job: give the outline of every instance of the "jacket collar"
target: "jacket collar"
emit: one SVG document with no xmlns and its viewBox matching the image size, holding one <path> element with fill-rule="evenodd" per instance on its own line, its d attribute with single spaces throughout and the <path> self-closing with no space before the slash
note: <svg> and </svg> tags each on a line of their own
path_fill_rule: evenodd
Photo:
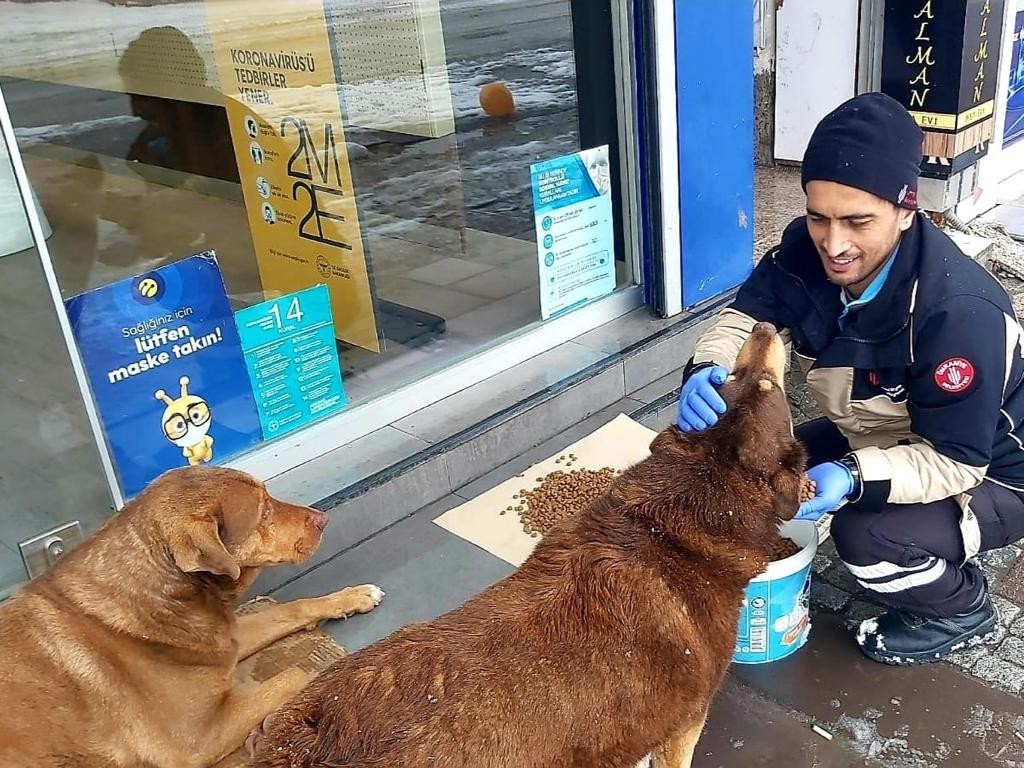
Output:
<svg viewBox="0 0 1024 768">
<path fill-rule="evenodd" d="M 872 369 L 904 366 L 911 362 L 910 318 L 914 303 L 925 228 L 933 225 L 918 213 L 912 226 L 901 238 L 898 257 L 892 260 L 888 276 L 873 299 L 848 315 L 841 330 L 837 321 L 844 308 L 837 287 L 828 280 L 819 255 L 810 237 L 803 218 L 795 220 L 787 229 L 779 249 L 775 251 L 773 258 L 780 269 L 801 284 L 815 310 L 799 322 L 807 325 L 804 335 L 811 337 L 825 333 L 830 340 L 817 360 L 820 367 L 838 365 Z M 827 328 L 811 328 L 824 322 Z"/>
<path fill-rule="evenodd" d="M 841 328 L 849 316 L 856 312 L 875 298 L 884 286 L 900 249 L 899 241 L 881 268 L 860 296 L 855 298 L 850 295 L 845 288 L 840 288 L 840 297 L 844 307 L 839 319 Z"/>
</svg>

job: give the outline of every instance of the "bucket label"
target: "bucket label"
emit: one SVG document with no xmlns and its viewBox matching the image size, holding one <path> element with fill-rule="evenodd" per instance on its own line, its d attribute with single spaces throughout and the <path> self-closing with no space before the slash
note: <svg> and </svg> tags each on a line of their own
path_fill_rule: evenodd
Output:
<svg viewBox="0 0 1024 768">
<path fill-rule="evenodd" d="M 804 569 L 784 578 L 749 583 L 741 608 L 734 659 L 738 663 L 762 663 L 778 660 L 798 650 L 806 641 L 810 627 L 808 602 L 810 586 L 810 563 Z"/>
</svg>

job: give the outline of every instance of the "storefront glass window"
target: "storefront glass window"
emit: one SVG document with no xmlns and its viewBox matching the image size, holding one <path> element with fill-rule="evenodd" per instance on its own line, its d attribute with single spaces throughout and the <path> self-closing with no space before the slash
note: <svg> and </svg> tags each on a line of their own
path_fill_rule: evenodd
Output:
<svg viewBox="0 0 1024 768">
<path fill-rule="evenodd" d="M 0 432 L 5 437 L 0 444 L 0 599 L 25 576 L 19 544 L 76 519 L 87 533 L 99 525 L 111 511 L 111 500 L 86 411 L 32 236 L 5 142 L 0 135 L 0 361 Z"/>
<path fill-rule="evenodd" d="M 126 496 L 166 465 L 222 460 L 436 372 L 526 328 L 632 284 L 633 276 L 623 252 L 612 53 L 589 37 L 610 25 L 607 2 L 556 0 L 63 0 L 44 2 L 0 1 L 0 26 L 9 34 L 0 54 L 0 80 L 29 176 L 53 233 L 47 242 Z M 607 87 L 577 87 L 582 76 L 605 78 Z"/>
</svg>

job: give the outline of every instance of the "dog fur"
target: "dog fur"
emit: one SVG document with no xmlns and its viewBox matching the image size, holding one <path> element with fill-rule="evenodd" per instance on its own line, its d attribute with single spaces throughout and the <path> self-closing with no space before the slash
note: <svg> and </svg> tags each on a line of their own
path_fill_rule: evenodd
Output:
<svg viewBox="0 0 1024 768">
<path fill-rule="evenodd" d="M 235 689 L 233 676 L 237 662 L 293 632 L 324 620 L 372 610 L 384 594 L 371 585 L 345 589 L 326 597 L 275 605 L 260 613 L 236 618 L 235 604 L 264 566 L 305 561 L 318 546 L 328 518 L 322 512 L 273 499 L 256 479 L 233 470 L 197 467 L 171 471 L 159 478 L 104 527 L 0 608 L 0 698 L 6 710 L 0 721 L 0 766 L 13 768 L 206 768 L 243 745 L 248 732 L 273 710 L 290 699 L 309 681 L 308 674 L 287 670 L 251 692 Z"/>
<path fill-rule="evenodd" d="M 405 628 L 337 663 L 264 723 L 252 737 L 257 765 L 275 768 L 427 768 L 625 768 L 652 752 L 663 768 L 688 767 L 707 712 L 733 655 L 740 605 L 749 580 L 764 570 L 781 521 L 794 516 L 806 455 L 794 437 L 783 386 L 785 354 L 775 329 L 762 323 L 744 346 L 733 374 L 721 390 L 730 408 L 718 425 L 700 435 L 688 435 L 671 426 L 652 442 L 652 455 L 617 478 L 605 496 L 546 535 L 518 571 L 436 620 Z"/>
</svg>

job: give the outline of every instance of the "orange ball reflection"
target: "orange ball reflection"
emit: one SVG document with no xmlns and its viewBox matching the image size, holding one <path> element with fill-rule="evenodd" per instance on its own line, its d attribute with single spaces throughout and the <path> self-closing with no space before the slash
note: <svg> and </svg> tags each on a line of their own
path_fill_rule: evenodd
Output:
<svg viewBox="0 0 1024 768">
<path fill-rule="evenodd" d="M 502 82 L 492 82 L 480 88 L 479 97 L 480 105 L 487 114 L 493 117 L 503 118 L 511 116 L 516 111 L 515 103 L 512 93 Z"/>
</svg>

